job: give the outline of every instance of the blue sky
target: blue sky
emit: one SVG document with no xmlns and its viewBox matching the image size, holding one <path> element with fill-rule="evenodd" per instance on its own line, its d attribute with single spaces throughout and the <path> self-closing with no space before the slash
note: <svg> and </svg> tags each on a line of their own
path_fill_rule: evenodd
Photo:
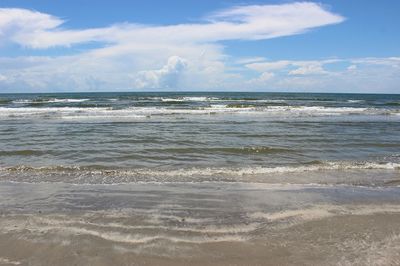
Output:
<svg viewBox="0 0 400 266">
<path fill-rule="evenodd" d="M 1 0 L 0 5 L 0 92 L 95 91 L 174 90 L 306 91 L 315 92 L 400 93 L 400 87 L 400 15 L 400 0 L 374 1 L 349 0 L 299 2 L 293 1 L 153 1 L 99 1 Z"/>
</svg>

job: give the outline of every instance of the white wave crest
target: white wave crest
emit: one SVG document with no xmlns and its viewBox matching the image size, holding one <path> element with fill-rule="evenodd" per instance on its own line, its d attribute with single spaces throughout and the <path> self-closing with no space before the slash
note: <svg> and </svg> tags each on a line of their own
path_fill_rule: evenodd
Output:
<svg viewBox="0 0 400 266">
<path fill-rule="evenodd" d="M 72 118 L 130 118 L 137 118 L 166 115 L 192 115 L 229 114 L 252 115 L 262 115 L 274 117 L 285 116 L 333 116 L 352 115 L 356 114 L 361 115 L 400 115 L 400 110 L 394 109 L 363 108 L 347 107 L 297 106 L 270 106 L 266 107 L 248 106 L 237 106 L 217 104 L 208 107 L 200 108 L 190 108 L 152 107 L 131 107 L 124 109 L 118 109 L 99 107 L 22 107 L 18 108 L 0 107 L 0 117 L 24 118 L 46 116 L 53 118 L 61 118 L 65 119 Z M 83 101 L 83 98 L 78 101 Z"/>
</svg>

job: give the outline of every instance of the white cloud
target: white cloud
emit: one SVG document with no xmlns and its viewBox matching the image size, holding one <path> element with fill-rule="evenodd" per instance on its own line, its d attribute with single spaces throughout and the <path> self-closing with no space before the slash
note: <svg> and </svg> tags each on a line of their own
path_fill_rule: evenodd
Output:
<svg viewBox="0 0 400 266">
<path fill-rule="evenodd" d="M 0 8 L 0 40 L 3 42 L 8 41 L 18 43 L 24 46 L 30 42 L 25 43 L 24 39 L 28 36 L 30 36 L 56 28 L 64 22 L 60 19 L 51 15 L 25 9 L 9 8 Z"/>
<path fill-rule="evenodd" d="M 274 73 L 268 72 L 262 72 L 259 77 L 249 80 L 248 84 L 249 83 L 251 85 L 258 86 L 256 87 L 266 85 L 266 82 L 270 81 L 275 75 Z"/>
<path fill-rule="evenodd" d="M 241 6 L 217 12 L 208 18 L 215 24 L 220 24 L 224 29 L 225 38 L 233 38 L 229 35 L 235 36 L 234 38 L 258 40 L 290 35 L 301 33 L 311 28 L 343 22 L 344 18 L 340 15 L 334 14 L 326 10 L 321 5 L 314 3 L 301 2 L 295 3 L 276 5 L 259 5 Z"/>
<path fill-rule="evenodd" d="M 260 62 L 248 64 L 245 65 L 246 67 L 256 71 L 261 72 L 267 71 L 284 69 L 285 68 L 292 64 L 292 62 L 291 61 L 283 60 L 279 60 L 281 61 L 265 62 Z"/>
<path fill-rule="evenodd" d="M 324 74 L 328 74 L 328 71 L 324 70 L 323 66 L 328 64 L 337 63 L 343 60 L 337 59 L 327 59 L 325 60 L 316 60 L 304 61 L 286 60 L 270 61 L 258 62 L 249 64 L 245 64 L 245 67 L 260 72 L 271 71 L 284 70 L 288 71 L 289 75 L 307 75 Z"/>
<path fill-rule="evenodd" d="M 244 58 L 240 58 L 236 60 L 235 61 L 236 64 L 240 64 L 240 65 L 244 64 L 248 64 L 264 61 L 267 59 L 263 57 L 242 57 Z"/>
<path fill-rule="evenodd" d="M 272 78 L 273 76 L 274 78 L 274 73 L 266 72 L 265 72 L 261 74 L 259 78 L 260 81 L 266 81 Z"/>
<path fill-rule="evenodd" d="M 322 92 L 326 91 L 329 92 L 331 84 L 325 80 L 309 76 L 290 76 L 288 77 L 284 77 L 279 80 L 274 84 L 275 88 L 284 90 L 289 91 L 299 91 L 318 92 Z M 345 88 L 337 87 L 339 83 L 336 83 L 335 91 L 339 92 Z M 345 90 L 341 92 L 347 92 Z"/>
<path fill-rule="evenodd" d="M 326 74 L 330 73 L 323 69 L 323 63 L 317 62 L 313 62 L 309 63 L 301 64 L 301 66 L 296 69 L 289 72 L 289 75 L 313 75 Z"/>
<path fill-rule="evenodd" d="M 69 46 L 75 44 L 93 41 L 112 44 L 129 44 L 182 43 L 194 43 L 215 42 L 225 40 L 235 40 L 239 39 L 250 40 L 266 39 L 297 34 L 313 28 L 342 22 L 344 18 L 326 10 L 320 5 L 313 3 L 291 3 L 293 4 L 273 5 L 247 6 L 236 7 L 218 12 L 207 18 L 208 22 L 193 24 L 182 24 L 162 26 L 150 26 L 135 24 L 117 24 L 109 27 L 76 30 L 69 30 L 61 27 L 64 21 L 48 14 L 22 9 L 15 9 L 6 8 L 0 9 L 0 32 L 3 32 L 3 37 L 23 46 L 34 48 L 46 48 L 54 46 Z"/>
<path fill-rule="evenodd" d="M 348 72 L 349 71 L 353 71 L 357 69 L 357 65 L 351 65 L 347 67 Z"/>
<path fill-rule="evenodd" d="M 138 77 L 135 81 L 135 87 L 140 88 L 177 88 L 179 80 L 181 75 L 187 67 L 187 61 L 184 59 L 177 56 L 171 56 L 168 60 L 167 64 L 160 69 L 156 70 L 142 71 L 138 73 Z"/>
<path fill-rule="evenodd" d="M 368 58 L 364 58 L 352 59 L 351 62 L 355 64 L 375 65 L 388 66 L 398 68 L 400 68 L 400 57 L 390 57 L 382 58 L 370 57 L 366 57 Z"/>
<path fill-rule="evenodd" d="M 254 78 L 248 80 L 243 82 L 243 87 L 247 89 L 248 90 L 255 90 L 260 89 L 271 88 L 272 81 L 275 76 L 275 74 L 271 72 L 262 72 L 258 77 Z"/>
</svg>

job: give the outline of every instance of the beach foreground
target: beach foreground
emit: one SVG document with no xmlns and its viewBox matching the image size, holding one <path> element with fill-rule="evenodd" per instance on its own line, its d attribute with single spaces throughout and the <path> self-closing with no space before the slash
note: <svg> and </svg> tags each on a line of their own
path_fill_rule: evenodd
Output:
<svg viewBox="0 0 400 266">
<path fill-rule="evenodd" d="M 369 187 L 314 185 L 284 185 L 240 183 L 196 183 L 97 185 L 73 185 L 57 183 L 46 183 L 38 184 L 2 182 L 0 186 L 1 193 L 0 242 L 0 263 L 6 265 L 398 265 L 400 261 L 400 187 Z"/>
</svg>

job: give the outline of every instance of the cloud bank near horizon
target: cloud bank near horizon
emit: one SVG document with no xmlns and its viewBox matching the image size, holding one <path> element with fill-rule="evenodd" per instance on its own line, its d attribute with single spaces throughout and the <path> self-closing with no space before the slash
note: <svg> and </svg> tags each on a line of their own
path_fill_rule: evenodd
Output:
<svg viewBox="0 0 400 266">
<path fill-rule="evenodd" d="M 334 90 L 333 86 L 340 85 L 344 89 L 361 92 L 366 90 L 366 77 L 371 74 L 384 73 L 381 77 L 385 78 L 384 85 L 377 83 L 373 90 L 391 90 L 395 84 L 399 84 L 399 58 L 367 58 L 296 61 L 287 60 L 271 61 L 261 56 L 256 58 L 235 58 L 225 53 L 223 42 L 228 41 L 256 41 L 294 35 L 303 34 L 315 28 L 342 23 L 345 18 L 328 10 L 323 6 L 315 3 L 302 2 L 276 5 L 256 5 L 238 6 L 214 12 L 203 18 L 197 23 L 184 23 L 173 25 L 147 25 L 131 23 L 122 23 L 99 28 L 71 29 L 64 27 L 65 20 L 52 15 L 31 10 L 16 8 L 0 8 L 0 48 L 16 46 L 25 51 L 32 51 L 32 55 L 9 57 L 0 57 L 0 92 L 63 91 L 105 91 L 145 89 L 192 90 L 256 90 L 313 91 Z M 46 55 L 46 51 L 50 51 L 55 48 L 62 49 L 57 55 Z M 82 45 L 89 45 L 83 51 L 70 53 Z M 326 67 L 339 64 L 340 68 L 332 70 Z M 38 51 L 45 55 L 34 55 Z"/>
</svg>

